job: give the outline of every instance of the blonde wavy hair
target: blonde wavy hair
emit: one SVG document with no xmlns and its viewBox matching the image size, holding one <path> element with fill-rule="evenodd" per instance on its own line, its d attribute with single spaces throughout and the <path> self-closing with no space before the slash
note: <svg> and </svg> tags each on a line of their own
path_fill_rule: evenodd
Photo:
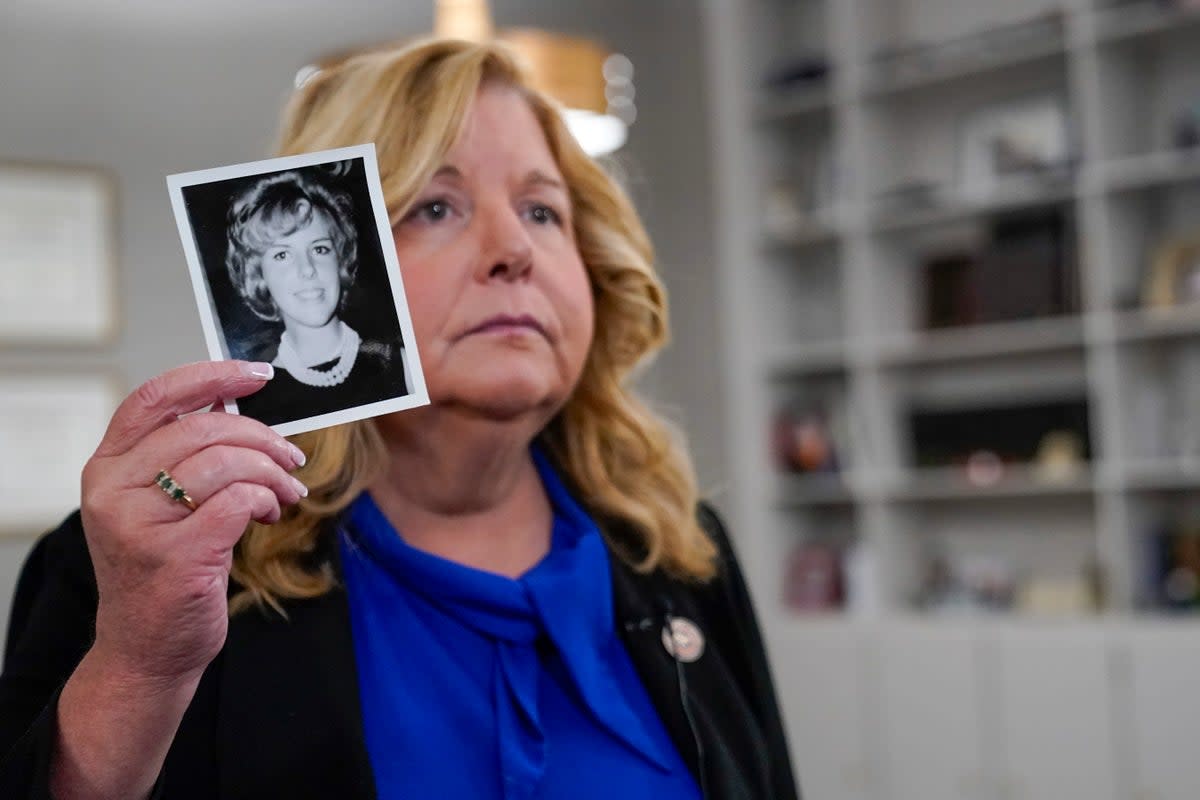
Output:
<svg viewBox="0 0 1200 800">
<path fill-rule="evenodd" d="M 538 120 L 570 193 L 577 244 L 589 276 L 595 304 L 595 336 L 580 379 L 570 398 L 537 438 L 581 500 L 595 516 L 618 555 L 641 573 L 659 568 L 676 577 L 701 581 L 715 574 L 716 549 L 696 519 L 698 495 L 691 461 L 673 430 L 632 394 L 627 382 L 633 369 L 665 344 L 668 332 L 667 297 L 654 271 L 652 245 L 627 195 L 601 167 L 583 151 L 563 123 L 556 103 L 535 89 L 518 57 L 505 44 L 429 39 L 398 47 L 359 52 L 323 68 L 296 91 L 286 109 L 277 151 L 282 156 L 370 142 L 375 144 L 384 196 L 393 225 L 402 219 L 455 142 L 471 102 L 483 85 L 501 84 L 521 92 Z M 332 589 L 336 581 L 329 563 L 320 561 L 318 543 L 329 522 L 381 473 L 386 456 L 383 440 L 373 421 L 367 420 L 292 437 L 309 459 L 297 474 L 311 493 L 274 525 L 252 524 L 235 550 L 232 576 L 243 588 L 230 605 L 232 614 L 255 603 L 281 611 L 280 599 L 316 597 Z"/>
</svg>

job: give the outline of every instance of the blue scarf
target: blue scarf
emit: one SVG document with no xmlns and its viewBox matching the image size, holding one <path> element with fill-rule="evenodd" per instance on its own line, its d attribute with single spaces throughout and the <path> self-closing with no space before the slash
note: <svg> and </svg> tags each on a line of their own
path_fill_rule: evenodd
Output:
<svg viewBox="0 0 1200 800">
<path fill-rule="evenodd" d="M 408 546 L 365 492 L 354 502 L 341 543 L 350 608 L 367 746 L 380 800 L 434 797 L 509 800 L 697 798 L 697 788 L 665 730 L 614 629 L 608 550 L 595 523 L 573 500 L 544 456 L 535 449 L 532 455 L 554 510 L 551 551 L 518 580 L 467 567 Z"/>
</svg>

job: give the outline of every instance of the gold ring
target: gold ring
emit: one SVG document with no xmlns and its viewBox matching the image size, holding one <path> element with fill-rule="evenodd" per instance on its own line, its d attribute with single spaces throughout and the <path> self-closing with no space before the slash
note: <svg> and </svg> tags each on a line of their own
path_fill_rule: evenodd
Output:
<svg viewBox="0 0 1200 800">
<path fill-rule="evenodd" d="M 197 505 L 187 493 L 182 486 L 177 483 L 167 471 L 163 468 L 154 479 L 154 483 L 169 497 L 173 500 L 183 504 L 192 511 L 197 510 Z"/>
</svg>

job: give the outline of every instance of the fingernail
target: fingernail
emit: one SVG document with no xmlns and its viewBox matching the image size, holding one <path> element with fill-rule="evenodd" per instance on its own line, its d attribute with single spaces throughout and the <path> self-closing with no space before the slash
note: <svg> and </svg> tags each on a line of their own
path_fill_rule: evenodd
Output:
<svg viewBox="0 0 1200 800">
<path fill-rule="evenodd" d="M 297 467 L 301 467 L 305 465 L 307 460 L 306 456 L 300 448 L 290 442 L 287 442 L 292 458 Z"/>
<path fill-rule="evenodd" d="M 264 380 L 270 380 L 274 374 L 274 368 L 270 363 L 264 362 L 240 362 L 240 367 L 243 373 L 249 377 Z"/>
<path fill-rule="evenodd" d="M 301 497 L 308 497 L 309 491 L 305 484 L 300 481 L 293 476 L 290 476 L 296 490 Z"/>
</svg>

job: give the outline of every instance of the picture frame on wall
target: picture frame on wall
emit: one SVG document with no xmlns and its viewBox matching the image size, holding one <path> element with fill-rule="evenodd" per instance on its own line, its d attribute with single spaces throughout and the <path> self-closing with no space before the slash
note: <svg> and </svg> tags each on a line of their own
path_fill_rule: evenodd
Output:
<svg viewBox="0 0 1200 800">
<path fill-rule="evenodd" d="M 982 107 L 964 118 L 959 130 L 958 181 L 960 192 L 968 198 L 981 198 L 995 193 L 1005 181 L 1015 178 L 1060 175 L 1069 168 L 1073 159 L 1069 118 L 1065 97 L 1057 92 L 1042 92 Z"/>
<path fill-rule="evenodd" d="M 121 379 L 107 371 L 75 373 L 6 370 L 0 377 L 0 452 L 5 456 L 0 461 L 0 536 L 33 536 L 55 525 L 80 502 L 80 473 L 102 438 L 112 414 L 125 393 Z"/>
<path fill-rule="evenodd" d="M 0 261 L 0 278 L 5 288 L 0 294 L 0 343 L 23 345 L 107 345 L 115 338 L 118 320 L 117 295 L 117 222 L 115 181 L 109 173 L 94 167 L 45 163 L 0 161 Z"/>
</svg>

